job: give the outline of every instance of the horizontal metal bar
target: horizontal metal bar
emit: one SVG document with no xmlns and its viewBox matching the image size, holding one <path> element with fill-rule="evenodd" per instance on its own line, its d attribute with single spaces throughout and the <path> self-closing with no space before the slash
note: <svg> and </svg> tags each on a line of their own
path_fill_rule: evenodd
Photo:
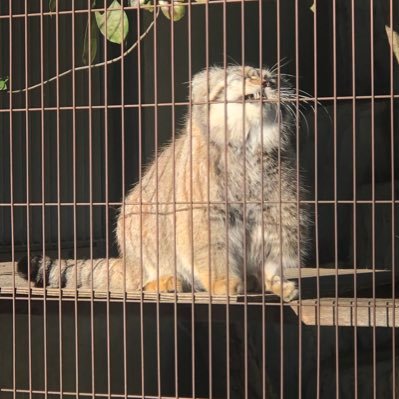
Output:
<svg viewBox="0 0 399 399">
<path fill-rule="evenodd" d="M 176 205 L 184 205 L 188 206 L 195 205 L 205 206 L 212 205 L 225 205 L 226 202 L 220 202 L 216 201 L 212 202 L 180 202 L 176 201 L 176 202 L 128 202 L 123 203 L 121 202 L 92 202 L 94 203 L 86 202 L 80 202 L 76 203 L 70 202 L 61 202 L 57 203 L 51 202 L 40 202 L 20 203 L 0 203 L 0 207 L 22 207 L 31 206 L 35 207 L 50 206 L 104 206 L 113 206 L 118 207 L 124 205 L 133 205 L 154 206 L 158 205 L 162 206 L 167 205 L 171 206 Z M 318 200 L 317 201 L 311 200 L 289 201 L 269 201 L 265 200 L 262 204 L 270 204 L 274 205 L 283 204 L 323 204 L 360 204 L 399 204 L 399 200 L 359 200 Z M 260 205 L 261 201 L 227 201 L 228 205 Z M 190 209 L 177 209 L 176 212 L 188 210 Z M 160 209 L 159 214 L 164 213 Z"/>
<path fill-rule="evenodd" d="M 51 391 L 18 389 L 14 389 L 0 388 L 0 392 L 24 393 L 41 394 L 58 395 L 77 396 L 75 395 L 91 397 L 120 398 L 145 399 L 176 399 L 176 397 L 162 396 L 158 396 L 144 395 L 146 396 L 138 395 L 134 395 L 126 394 L 128 395 L 120 394 L 108 394 L 95 392 L 89 393 L 91 392 L 84 392 L 76 391 L 78 392 L 65 391 L 59 392 L 61 391 Z M 187 398 L 183 397 L 179 397 L 179 399 L 204 399 L 199 397 L 193 398 L 194 397 Z"/>
<path fill-rule="evenodd" d="M 62 106 L 56 107 L 32 107 L 26 108 L 16 107 L 11 109 L 9 108 L 4 108 L 0 109 L 0 112 L 4 113 L 17 112 L 24 112 L 29 111 L 29 112 L 56 111 L 89 110 L 90 109 L 94 110 L 132 108 L 147 108 L 181 106 L 188 107 L 191 102 L 184 101 L 175 103 L 169 102 L 156 103 L 128 104 L 90 105 Z M 392 98 L 397 99 L 399 98 L 399 94 L 394 95 L 377 95 L 373 96 L 369 95 L 357 96 L 340 96 L 336 97 L 336 100 L 343 101 L 364 100 L 381 99 L 391 100 Z M 300 99 L 284 100 L 284 102 L 293 103 L 299 102 L 300 103 L 311 104 L 318 101 L 334 101 L 334 97 L 330 96 L 318 97 L 311 97 L 311 96 L 304 99 Z M 208 104 L 217 104 L 221 102 L 209 102 Z M 270 100 L 264 100 L 264 102 L 277 102 Z M 234 102 L 240 104 L 243 102 Z M 204 103 L 197 103 L 200 105 Z"/>
<path fill-rule="evenodd" d="M 104 12 L 106 8 L 94 8 L 90 11 L 86 9 L 64 10 L 65 11 L 59 10 L 57 13 L 59 16 L 66 15 L 87 14 L 90 12 Z M 23 14 L 12 14 L 12 18 L 39 17 L 45 16 L 49 17 L 53 17 L 57 14 L 49 11 L 44 13 L 36 12 L 29 13 Z M 207 3 L 210 5 L 230 3 L 240 3 L 244 2 L 249 3 L 255 3 L 260 1 L 258 0 L 211 0 Z M 203 7 L 207 4 L 203 2 L 193 2 L 187 1 L 179 3 L 181 5 L 191 6 L 196 6 Z M 131 6 L 126 6 L 122 9 L 129 12 L 129 10 L 133 11 L 137 10 L 137 7 Z M 10 15 L 0 15 L 0 19 L 10 19 Z M 154 6 L 157 8 L 165 6 L 157 4 Z M 116 11 L 119 8 L 115 8 Z M 143 10 L 143 8 L 140 9 Z"/>
</svg>

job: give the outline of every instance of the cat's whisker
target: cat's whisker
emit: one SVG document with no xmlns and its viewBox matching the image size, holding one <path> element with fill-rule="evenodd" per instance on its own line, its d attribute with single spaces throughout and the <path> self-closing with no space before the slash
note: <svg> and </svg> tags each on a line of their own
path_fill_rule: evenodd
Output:
<svg viewBox="0 0 399 399">
<path fill-rule="evenodd" d="M 280 70 L 286 66 L 291 62 L 288 58 L 289 57 L 283 57 L 280 61 L 276 61 L 276 63 L 272 65 L 273 66 L 269 69 L 272 75 L 273 74 L 279 69 L 281 69 Z"/>
<path fill-rule="evenodd" d="M 230 55 L 228 55 L 226 56 L 230 59 L 231 63 L 229 63 L 229 66 L 242 66 L 242 64 L 241 64 L 237 61 Z"/>
<path fill-rule="evenodd" d="M 308 104 L 312 106 L 311 107 L 315 113 L 315 106 L 310 104 L 317 104 L 326 114 L 329 118 L 329 119 L 332 124 L 332 120 L 330 114 L 329 114 L 327 109 L 324 104 L 319 101 L 318 99 L 312 96 L 311 95 L 311 94 L 303 90 L 300 90 L 300 92 L 304 95 L 301 95 L 301 98 L 306 99 L 309 101 L 304 101 Z"/>
</svg>

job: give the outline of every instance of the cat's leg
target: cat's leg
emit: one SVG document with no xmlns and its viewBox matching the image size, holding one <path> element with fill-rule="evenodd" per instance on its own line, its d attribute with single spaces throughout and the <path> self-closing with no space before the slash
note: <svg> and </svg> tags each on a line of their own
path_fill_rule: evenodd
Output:
<svg viewBox="0 0 399 399">
<path fill-rule="evenodd" d="M 192 237 L 182 235 L 178 237 L 177 244 L 177 250 L 181 272 L 185 279 L 190 284 L 194 284 L 195 290 L 204 290 L 216 295 L 236 294 L 241 293 L 243 289 L 242 266 L 242 258 L 238 259 L 238 255 L 239 251 L 234 251 L 230 238 L 227 246 L 225 225 L 217 220 L 208 224 L 208 218 L 197 218 L 194 222 L 195 229 Z"/>
<path fill-rule="evenodd" d="M 143 260 L 142 262 L 143 268 L 142 272 L 143 290 L 147 292 L 183 292 L 183 284 L 179 272 L 176 273 L 175 266 L 172 260 L 174 256 L 171 256 L 169 251 L 162 250 L 162 255 L 157 258 L 156 254 L 157 248 L 151 248 L 151 245 L 143 251 Z"/>
<path fill-rule="evenodd" d="M 111 291 L 138 291 L 141 289 L 140 282 L 140 272 L 138 268 L 139 260 L 125 257 L 110 260 L 109 265 L 108 277 L 105 276 L 104 281 L 106 282 L 109 278 L 109 287 Z"/>
<path fill-rule="evenodd" d="M 144 291 L 149 292 L 183 292 L 182 284 L 182 280 L 178 276 L 170 275 L 165 275 L 163 276 L 159 276 L 159 278 L 148 282 L 144 285 Z"/>
<path fill-rule="evenodd" d="M 282 275 L 279 260 L 271 261 L 269 260 L 264 263 L 265 289 L 281 297 L 284 301 L 288 302 L 296 298 L 298 294 L 298 290 L 295 282 L 288 280 L 284 277 L 284 272 Z"/>
<path fill-rule="evenodd" d="M 221 277 L 217 279 L 213 282 L 212 291 L 213 295 L 226 295 L 227 291 L 231 295 L 240 294 L 243 290 L 243 283 L 242 278 L 234 275 L 230 277 Z"/>
<path fill-rule="evenodd" d="M 194 280 L 192 274 L 186 279 L 187 283 L 194 286 L 195 291 L 203 291 L 210 292 L 214 295 L 226 295 L 227 292 L 230 295 L 234 295 L 242 293 L 243 289 L 243 281 L 242 277 L 236 274 L 231 273 L 230 272 L 228 278 L 226 274 L 227 273 L 219 274 L 204 270 L 201 270 L 201 267 L 196 266 L 196 270 L 194 273 Z M 216 268 L 215 266 L 211 266 L 212 270 Z"/>
<path fill-rule="evenodd" d="M 271 228 L 269 224 L 262 230 L 260 226 L 255 230 L 252 236 L 251 249 L 251 254 L 256 261 L 254 263 L 263 268 L 263 272 L 265 289 L 281 297 L 285 301 L 290 301 L 296 298 L 298 294 L 298 290 L 295 282 L 288 280 L 284 277 L 284 271 L 289 268 L 298 267 L 297 244 L 295 240 L 295 235 L 288 232 L 283 228 L 281 232 L 275 228 Z M 281 244 L 279 239 L 280 233 L 284 239 Z"/>
<path fill-rule="evenodd" d="M 217 218 L 211 225 L 211 230 L 212 244 L 203 246 L 202 251 L 196 251 L 196 257 L 204 259 L 198 263 L 206 265 L 206 269 L 199 267 L 197 269 L 205 271 L 198 276 L 202 286 L 215 295 L 225 295 L 227 294 L 234 295 L 242 293 L 244 288 L 242 264 L 243 264 L 243 248 L 242 244 L 243 240 L 242 233 L 244 230 L 242 225 L 229 226 L 227 233 L 225 222 L 220 223 Z M 209 270 L 209 262 L 210 260 L 211 272 Z M 209 284 L 209 276 L 211 276 L 211 281 Z"/>
<path fill-rule="evenodd" d="M 118 222 L 117 235 L 121 255 L 124 251 L 126 259 L 134 259 L 132 270 L 131 274 L 138 290 L 142 289 L 147 292 L 182 292 L 182 281 L 178 273 L 176 276 L 174 260 L 173 219 L 169 220 L 172 216 L 157 215 L 155 205 L 143 205 L 141 208 L 137 206 L 127 206 L 125 210 L 125 220 L 123 220 L 122 213 Z M 130 201 L 138 201 L 138 198 L 131 198 Z"/>
<path fill-rule="evenodd" d="M 185 275 L 190 283 L 193 281 L 195 286 L 215 295 L 224 295 L 228 294 L 233 295 L 241 293 L 243 289 L 243 282 L 242 273 L 239 267 L 239 262 L 232 255 L 232 251 L 227 257 L 227 247 L 224 241 L 214 242 L 209 246 L 207 242 L 202 245 L 197 241 L 194 245 L 194 257 L 185 256 L 182 262 L 185 266 Z M 185 251 L 185 255 L 189 255 L 191 251 Z M 220 234 L 216 237 L 220 240 Z M 183 251 L 179 253 L 182 255 Z"/>
<path fill-rule="evenodd" d="M 160 236 L 165 238 L 158 244 L 155 235 L 155 234 L 146 240 L 146 246 L 142 249 L 143 259 L 142 263 L 143 267 L 143 290 L 147 292 L 183 292 L 183 283 L 174 260 L 175 258 L 174 253 L 173 242 L 167 235 L 166 228 L 160 223 Z M 173 231 L 173 227 L 168 228 Z"/>
</svg>

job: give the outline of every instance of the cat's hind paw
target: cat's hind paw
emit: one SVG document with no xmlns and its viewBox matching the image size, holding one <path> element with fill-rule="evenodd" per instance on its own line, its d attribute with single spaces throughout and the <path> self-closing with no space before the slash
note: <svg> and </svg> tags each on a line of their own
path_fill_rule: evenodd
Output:
<svg viewBox="0 0 399 399">
<path fill-rule="evenodd" d="M 182 292 L 183 290 L 182 284 L 182 280 L 173 276 L 159 276 L 159 285 L 157 280 L 149 281 L 144 287 L 144 292 Z"/>
<path fill-rule="evenodd" d="M 231 295 L 235 295 L 239 294 L 243 292 L 243 284 L 241 278 L 236 277 L 234 276 L 235 277 L 230 277 L 228 281 L 226 278 L 217 279 L 213 282 L 212 291 L 213 295 L 225 295 L 227 294 Z"/>
</svg>

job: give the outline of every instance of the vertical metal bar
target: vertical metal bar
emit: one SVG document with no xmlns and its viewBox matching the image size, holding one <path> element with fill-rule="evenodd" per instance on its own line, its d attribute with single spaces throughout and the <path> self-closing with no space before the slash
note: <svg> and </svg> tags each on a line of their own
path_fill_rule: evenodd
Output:
<svg viewBox="0 0 399 399">
<path fill-rule="evenodd" d="M 107 277 L 106 311 L 106 338 L 107 360 L 107 391 L 109 396 L 111 393 L 111 371 L 110 348 L 110 298 L 109 249 L 109 187 L 108 182 L 109 178 L 108 173 L 108 94 L 108 68 L 107 64 L 108 58 L 108 50 L 106 36 L 103 36 L 104 60 L 105 59 L 103 85 L 104 83 L 104 144 L 105 188 L 105 246 Z M 122 93 L 121 95 L 121 110 L 122 116 L 121 121 L 122 127 L 124 122 L 123 113 L 123 103 L 124 99 Z M 108 32 L 108 18 L 105 18 L 105 32 Z M 121 93 L 123 89 L 123 75 L 121 70 Z M 123 55 L 124 46 L 123 41 L 121 44 L 121 52 Z M 124 63 L 123 56 L 120 64 L 122 70 Z M 122 37 L 124 37 L 124 25 L 122 22 Z M 107 6 L 106 1 L 104 1 L 104 7 L 106 10 Z M 122 11 L 120 11 L 123 15 L 123 2 L 121 2 Z M 126 352 L 126 346 L 124 346 L 124 357 Z M 125 316 L 123 312 L 123 321 Z M 124 131 L 123 126 L 121 131 Z"/>
<path fill-rule="evenodd" d="M 321 347 L 320 324 L 320 291 L 319 244 L 318 197 L 318 47 L 318 34 L 317 30 L 318 26 L 317 22 L 318 4 L 318 0 L 314 0 L 313 32 L 314 64 L 314 79 L 313 83 L 314 89 L 314 158 L 314 218 L 315 240 L 315 260 L 317 273 L 316 280 L 317 305 L 316 310 L 316 367 L 316 399 L 320 399 L 320 393 L 321 385 L 320 381 L 321 367 Z"/>
<path fill-rule="evenodd" d="M 351 0 L 351 28 L 352 50 L 352 135 L 353 147 L 352 151 L 353 189 L 353 257 L 354 279 L 354 314 L 355 322 L 353 331 L 354 335 L 354 399 L 358 399 L 358 352 L 357 348 L 358 344 L 357 336 L 358 332 L 357 327 L 357 313 L 358 309 L 357 296 L 357 178 L 356 173 L 357 169 L 356 154 L 356 73 L 356 49 L 355 42 L 356 44 L 355 27 L 355 0 Z"/>
<path fill-rule="evenodd" d="M 302 318 L 302 303 L 301 254 L 301 215 L 300 208 L 301 204 L 300 199 L 300 138 L 300 107 L 299 98 L 300 94 L 299 83 L 299 77 L 300 75 L 299 66 L 299 11 L 298 0 L 295 0 L 295 76 L 296 80 L 295 85 L 295 101 L 296 113 L 295 111 L 296 127 L 296 197 L 297 227 L 298 275 L 298 289 L 299 293 L 298 298 L 298 399 L 302 399 Z"/>
<path fill-rule="evenodd" d="M 13 36 L 12 29 L 13 25 L 12 4 L 12 0 L 9 0 L 8 6 L 9 8 L 9 72 L 10 76 L 9 83 L 9 124 L 10 128 L 9 133 L 9 152 L 10 184 L 10 211 L 11 233 L 11 258 L 13 270 L 12 277 L 12 286 L 13 290 L 12 297 L 12 372 L 13 396 L 13 399 L 16 399 L 16 298 L 15 265 L 15 242 L 14 235 L 15 231 L 14 224 L 14 200 L 13 167 L 13 102 L 12 96 L 13 86 Z"/>
<path fill-rule="evenodd" d="M 58 1 L 56 4 L 56 19 L 55 23 L 56 27 L 56 33 L 55 37 L 56 49 L 56 79 L 56 143 L 57 165 L 56 167 L 57 185 L 57 245 L 59 269 L 58 277 L 59 287 L 59 298 L 58 302 L 59 318 L 59 374 L 60 384 L 59 388 L 60 394 L 62 397 L 63 387 L 63 354 L 62 325 L 63 327 L 62 318 L 62 298 L 61 275 L 61 196 L 60 161 L 60 87 L 59 83 L 60 63 L 59 56 L 60 58 L 59 45 L 60 38 L 59 34 L 60 18 Z"/>
<path fill-rule="evenodd" d="M 175 288 L 174 295 L 173 319 L 174 333 L 174 362 L 175 384 L 175 397 L 178 398 L 179 394 L 179 379 L 178 356 L 178 326 L 177 322 L 178 312 L 177 301 L 178 297 L 177 288 L 177 262 L 176 233 L 176 158 L 175 154 L 176 144 L 175 114 L 176 110 L 175 105 L 176 100 L 175 97 L 175 54 L 174 43 L 175 39 L 174 24 L 174 14 L 175 10 L 173 6 L 171 8 L 171 17 L 170 24 L 171 36 L 170 40 L 171 48 L 170 52 L 171 62 L 171 104 L 172 102 L 171 111 L 172 133 L 172 147 L 173 151 L 172 162 L 172 201 L 173 223 L 173 242 L 174 284 Z"/>
<path fill-rule="evenodd" d="M 29 188 L 30 174 L 29 161 L 30 163 L 29 148 L 30 148 L 29 143 L 29 92 L 25 91 L 25 139 L 26 169 L 26 208 L 27 230 L 27 243 L 28 265 L 29 284 L 30 282 L 30 261 L 31 257 L 30 250 L 30 193 Z M 29 398 L 32 398 L 32 358 L 31 354 L 32 346 L 32 339 L 31 334 L 32 330 L 31 307 L 31 292 L 29 289 L 28 294 L 28 347 L 29 355 L 28 364 Z M 28 38 L 28 4 L 26 1 L 24 11 L 24 47 L 25 65 L 24 69 L 25 75 L 25 86 L 29 88 L 29 69 Z"/>
<path fill-rule="evenodd" d="M 45 130 L 44 126 L 45 122 L 44 113 L 44 86 L 42 83 L 40 90 L 41 120 L 41 180 L 42 216 L 41 220 L 42 224 L 42 259 L 45 259 L 46 255 L 46 245 L 45 202 Z M 45 288 L 47 284 L 46 277 L 46 273 L 43 273 L 43 343 L 43 353 L 44 375 L 44 384 L 45 398 L 47 398 L 48 383 L 47 378 L 47 303 L 47 292 Z M 40 76 L 41 82 L 44 82 L 44 53 L 43 49 L 44 45 L 43 18 L 43 1 L 40 4 Z"/>
<path fill-rule="evenodd" d="M 76 62 L 75 57 L 75 51 L 71 51 L 72 58 L 72 132 L 73 158 L 72 162 L 73 182 L 73 247 L 75 288 L 74 299 L 74 303 L 75 345 L 75 379 L 76 399 L 79 399 L 79 347 L 78 324 L 78 278 L 77 255 L 77 181 L 76 142 L 76 79 L 75 66 Z M 75 11 L 75 2 L 72 2 L 72 25 L 71 29 L 73 49 L 75 48 L 76 39 L 75 36 L 75 20 L 76 16 Z"/>
<path fill-rule="evenodd" d="M 372 314 L 373 320 L 372 334 L 373 350 L 373 398 L 376 399 L 377 392 L 376 389 L 376 323 L 376 305 L 375 262 L 375 230 L 376 226 L 375 219 L 375 130 L 374 126 L 375 122 L 375 110 L 374 97 L 375 93 L 374 84 L 374 0 L 370 0 L 370 72 L 371 94 L 371 167 L 372 207 L 372 269 L 372 290 L 373 310 Z"/>
<path fill-rule="evenodd" d="M 120 62 L 121 80 L 121 118 L 122 154 L 122 186 L 123 190 L 121 194 L 125 195 L 125 146 L 125 95 L 124 88 L 125 72 L 124 57 L 125 49 L 124 42 L 122 42 L 120 50 L 121 64 Z M 123 367 L 124 395 L 126 399 L 128 394 L 127 389 L 127 382 L 128 378 L 127 373 L 127 320 L 126 293 L 127 289 L 126 280 L 126 274 L 127 272 L 125 255 L 124 254 L 123 265 L 123 304 L 122 308 L 123 312 Z M 124 12 L 124 6 L 122 1 L 121 3 L 122 7 L 121 11 L 122 15 Z M 122 24 L 122 37 L 124 37 L 124 24 Z M 110 376 L 110 363 L 108 366 L 108 373 Z M 107 101 L 107 91 L 105 91 L 106 99 Z M 109 253 L 107 248 L 107 260 Z M 105 48 L 107 42 L 105 39 Z M 108 358 L 111 356 L 108 352 Z M 104 6 L 106 6 L 106 2 L 104 2 Z M 107 213 L 107 220 L 108 218 L 108 211 Z M 124 213 L 124 206 L 123 211 Z M 124 233 L 125 235 L 125 228 Z"/>
<path fill-rule="evenodd" d="M 161 398 L 161 367 L 160 348 L 161 350 L 160 341 L 160 302 L 159 298 L 160 286 L 160 278 L 159 263 L 160 257 L 159 222 L 159 165 L 158 158 L 156 155 L 155 160 L 155 170 L 156 188 L 155 192 L 156 210 L 156 250 L 157 282 L 156 311 L 156 323 L 157 357 L 157 380 L 158 388 L 157 386 L 158 397 Z M 156 15 L 154 12 L 154 31 L 153 44 L 154 66 L 154 136 L 155 148 L 154 153 L 158 154 L 159 149 L 158 136 L 158 79 L 157 42 L 158 44 L 157 35 L 157 22 Z"/>
<path fill-rule="evenodd" d="M 139 176 L 139 216 L 140 246 L 139 250 L 140 256 L 140 288 L 142 291 L 143 283 L 143 238 L 142 197 L 142 175 L 143 171 L 142 166 L 143 161 L 142 156 L 142 91 L 141 82 L 142 78 L 141 69 L 142 62 L 141 57 L 141 42 L 140 38 L 141 32 L 141 8 L 138 6 L 136 19 L 137 25 L 137 36 L 138 40 L 137 53 L 137 60 L 138 80 L 137 84 L 138 96 L 138 127 L 139 135 L 138 140 L 139 154 L 138 158 L 139 168 L 138 172 Z M 144 308 L 143 295 L 140 295 L 140 341 L 141 383 L 141 392 L 142 398 L 144 398 L 145 392 L 145 386 L 144 337 Z M 123 220 L 123 229 L 124 233 L 123 242 L 123 254 L 124 270 L 126 266 L 125 251 L 126 236 L 125 229 L 125 199 L 122 206 Z M 124 161 L 125 157 L 124 142 L 122 140 L 122 159 L 123 164 L 122 193 L 125 194 L 124 171 Z M 127 376 L 126 374 L 125 379 L 126 381 Z"/>
<path fill-rule="evenodd" d="M 192 95 L 192 84 L 189 84 L 189 116 L 190 114 L 189 123 L 189 152 L 190 150 L 189 161 L 190 168 L 189 172 L 190 180 L 190 185 L 189 189 L 190 193 L 189 204 L 190 208 L 189 219 L 189 225 L 191 229 L 190 239 L 191 257 L 191 292 L 192 296 L 191 309 L 191 346 L 192 372 L 191 376 L 192 384 L 192 397 L 196 398 L 196 380 L 195 376 L 196 372 L 195 341 L 196 337 L 195 328 L 195 297 L 194 293 L 195 287 L 194 248 L 193 215 L 193 178 L 192 180 L 193 172 L 193 145 L 192 141 L 193 129 L 192 106 L 193 108 Z M 188 16 L 188 53 L 189 57 L 188 62 L 188 68 L 189 82 L 192 82 L 192 15 L 191 0 L 190 0 L 190 4 Z"/>
<path fill-rule="evenodd" d="M 261 202 L 260 206 L 261 212 L 261 234 L 262 238 L 261 249 L 261 282 L 262 304 L 261 310 L 262 330 L 262 346 L 261 344 L 262 352 L 262 398 L 266 398 L 267 387 L 266 382 L 267 365 L 266 358 L 266 330 L 265 326 L 266 320 L 266 311 L 265 288 L 265 244 L 264 240 L 265 234 L 264 227 L 264 182 L 265 178 L 264 173 L 264 157 L 261 156 L 260 166 L 261 170 L 261 193 L 260 198 Z M 263 1 L 259 0 L 258 4 L 259 16 L 259 66 L 262 70 L 264 61 L 263 58 Z M 264 124 L 263 111 L 264 105 L 262 102 L 262 106 L 260 109 L 260 124 L 261 128 L 260 132 L 261 140 L 261 147 L 263 152 L 264 142 Z M 260 99 L 263 101 L 262 94 Z"/>
<path fill-rule="evenodd" d="M 392 324 L 392 399 L 395 399 L 398 392 L 396 392 L 396 382 L 397 378 L 396 371 L 396 333 L 395 329 L 396 321 L 396 295 L 395 291 L 396 275 L 396 258 L 395 260 L 396 250 L 395 246 L 397 237 L 395 233 L 396 230 L 395 221 L 395 157 L 394 112 L 394 58 L 393 49 L 391 49 L 390 54 L 390 117 L 391 143 L 391 221 L 391 235 L 392 239 L 391 243 L 392 247 Z M 390 43 L 393 43 L 393 0 L 390 0 L 389 7 L 390 12 L 389 17 L 390 22 L 389 25 L 391 29 L 390 34 Z"/>
<path fill-rule="evenodd" d="M 93 131 L 92 124 L 92 80 L 91 57 L 89 54 L 88 59 L 89 70 L 88 68 L 88 113 L 89 141 L 89 217 L 89 241 L 90 263 L 91 276 L 90 287 L 90 329 L 91 333 L 90 337 L 91 343 L 91 374 L 92 392 L 91 392 L 93 399 L 95 398 L 95 361 L 94 318 L 94 282 L 93 275 L 94 277 L 93 252 L 93 181 L 92 142 Z M 91 21 L 92 5 L 91 0 L 87 0 L 88 14 L 88 32 L 91 32 L 91 27 L 92 19 Z M 91 35 L 88 33 L 88 49 L 91 49 Z"/>
<path fill-rule="evenodd" d="M 208 222 L 208 257 L 209 279 L 209 294 L 208 317 L 208 346 L 209 368 L 208 376 L 209 380 L 209 399 L 213 399 L 213 355 L 212 346 L 213 342 L 212 319 L 212 303 L 211 270 L 212 265 L 211 252 L 212 235 L 211 226 L 211 203 L 210 190 L 211 192 L 210 183 L 210 170 L 211 166 L 210 153 L 210 147 L 211 143 L 210 134 L 210 115 L 209 108 L 210 110 L 209 99 L 209 64 L 210 66 L 209 57 L 209 4 L 208 0 L 205 4 L 205 64 L 207 77 L 206 82 L 206 90 L 207 94 L 206 98 L 207 106 L 207 180 L 207 200 Z"/>
<path fill-rule="evenodd" d="M 336 377 L 336 398 L 339 399 L 339 340 L 338 317 L 338 209 L 337 186 L 337 106 L 337 55 L 336 34 L 337 36 L 336 27 L 336 0 L 333 0 L 332 6 L 333 42 L 333 108 L 334 112 L 333 123 L 333 165 L 334 169 L 333 176 L 334 202 L 334 254 L 335 276 L 335 305 L 334 309 L 335 321 L 335 355 Z"/>
<path fill-rule="evenodd" d="M 225 212 L 228 216 L 229 205 L 228 182 L 228 137 L 227 106 L 227 89 L 226 91 L 227 83 L 227 0 L 223 0 L 223 56 L 224 78 L 224 82 L 225 92 L 223 102 L 224 100 L 224 150 L 225 172 Z M 226 367 L 227 399 L 230 399 L 231 394 L 230 363 L 230 300 L 229 293 L 227 290 L 226 295 Z M 226 280 L 229 281 L 229 227 L 226 219 Z"/>
<path fill-rule="evenodd" d="M 242 115 L 243 119 L 242 123 L 243 157 L 243 202 L 242 206 L 243 222 L 243 261 L 244 303 L 243 305 L 244 309 L 244 395 L 245 399 L 248 399 L 248 309 L 247 286 L 247 253 L 246 230 L 247 220 L 246 222 L 247 182 L 247 170 L 246 166 L 247 160 L 245 130 L 246 113 L 245 92 L 246 81 L 245 74 L 245 5 L 244 0 L 241 0 L 241 52 L 243 76 L 243 84 L 242 91 L 243 89 Z M 262 96 L 260 96 L 260 103 L 262 103 Z M 229 220 L 227 216 L 225 220 Z"/>
<path fill-rule="evenodd" d="M 278 238 L 279 236 L 279 256 L 280 278 L 282 283 L 284 278 L 283 271 L 282 246 L 282 190 L 281 167 L 282 163 L 281 156 L 282 136 L 281 133 L 282 129 L 281 120 L 281 29 L 280 18 L 281 14 L 280 5 L 280 1 L 277 1 L 276 6 L 276 18 L 277 40 L 277 62 L 276 66 L 277 74 L 277 119 L 279 139 L 278 154 L 278 171 L 279 169 L 278 195 L 279 225 Z M 281 290 L 280 303 L 280 399 L 284 398 L 285 387 L 284 386 L 284 307 L 282 291 Z"/>
</svg>

